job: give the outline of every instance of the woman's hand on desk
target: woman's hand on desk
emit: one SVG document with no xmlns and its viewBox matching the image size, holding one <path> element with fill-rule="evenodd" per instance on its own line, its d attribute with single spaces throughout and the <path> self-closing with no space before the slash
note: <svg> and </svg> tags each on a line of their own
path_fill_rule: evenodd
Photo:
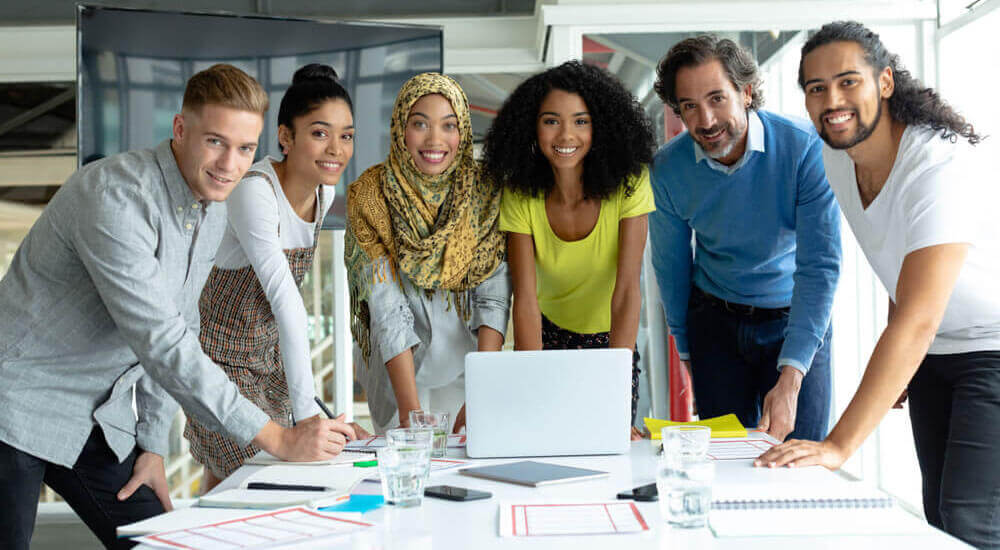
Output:
<svg viewBox="0 0 1000 550">
<path fill-rule="evenodd" d="M 466 423 L 466 406 L 464 402 L 461 408 L 456 415 L 455 421 L 453 426 L 452 433 L 457 434 L 461 432 L 461 429 L 465 427 Z"/>
<path fill-rule="evenodd" d="M 828 439 L 822 442 L 794 439 L 773 447 L 754 461 L 754 467 L 779 467 L 783 466 L 794 467 L 821 465 L 831 470 L 838 470 L 850 455 Z"/>
</svg>

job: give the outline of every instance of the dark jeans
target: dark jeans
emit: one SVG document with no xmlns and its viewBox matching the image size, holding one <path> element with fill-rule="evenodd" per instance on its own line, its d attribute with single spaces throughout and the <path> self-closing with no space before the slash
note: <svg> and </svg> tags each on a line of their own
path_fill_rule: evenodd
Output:
<svg viewBox="0 0 1000 550">
<path fill-rule="evenodd" d="M 117 539 L 115 527 L 144 519 L 165 512 L 151 488 L 143 485 L 127 500 L 118 502 L 117 493 L 131 477 L 138 451 L 134 450 L 121 464 L 107 445 L 100 428 L 95 427 L 72 469 L 50 463 L 0 442 L 0 544 L 0 548 L 14 550 L 28 550 L 34 526 L 41 486 L 43 481 L 65 500 L 107 548 L 131 548 L 134 544 L 127 539 Z"/>
<path fill-rule="evenodd" d="M 979 548 L 1000 549 L 1000 350 L 970 353 L 926 356 L 909 385 L 909 410 L 918 459 L 922 475 L 924 512 L 929 523 Z"/>
<path fill-rule="evenodd" d="M 776 383 L 780 374 L 777 364 L 788 319 L 786 314 L 773 319 L 761 319 L 728 311 L 710 302 L 693 288 L 690 298 L 687 319 L 688 341 L 696 407 L 700 418 L 709 418 L 734 412 L 745 427 L 751 428 L 758 425 L 764 398 Z M 822 345 L 816 353 L 808 374 L 803 378 L 798 400 L 794 431 L 787 437 L 821 441 L 828 433 L 832 394 L 831 390 L 830 351 L 832 331 L 828 329 Z"/>
</svg>

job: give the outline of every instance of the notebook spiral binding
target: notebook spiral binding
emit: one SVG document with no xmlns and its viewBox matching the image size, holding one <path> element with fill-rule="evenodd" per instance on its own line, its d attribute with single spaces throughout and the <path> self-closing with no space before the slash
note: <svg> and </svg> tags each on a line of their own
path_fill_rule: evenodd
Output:
<svg viewBox="0 0 1000 550">
<path fill-rule="evenodd" d="M 822 499 L 788 499 L 772 500 L 766 499 L 717 501 L 712 503 L 712 510 L 744 510 L 767 509 L 808 509 L 881 508 L 888 508 L 893 506 L 893 500 L 890 496 L 880 498 L 844 498 Z"/>
</svg>

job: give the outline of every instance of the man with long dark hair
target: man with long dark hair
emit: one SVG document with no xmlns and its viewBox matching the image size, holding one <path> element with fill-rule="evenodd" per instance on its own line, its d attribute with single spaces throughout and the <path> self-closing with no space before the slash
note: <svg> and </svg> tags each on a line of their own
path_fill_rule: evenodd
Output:
<svg viewBox="0 0 1000 550">
<path fill-rule="evenodd" d="M 988 157 L 974 128 L 931 90 L 913 78 L 886 49 L 876 34 L 856 22 L 836 22 L 826 25 L 803 46 L 799 77 L 811 119 L 828 146 L 823 152 L 827 176 L 859 244 L 890 297 L 888 323 L 871 356 L 857 393 L 828 438 L 824 442 L 791 441 L 762 455 L 757 465 L 822 465 L 835 470 L 860 446 L 893 404 L 900 405 L 909 396 L 912 427 L 923 480 L 924 509 L 928 522 L 980 548 L 1000 548 L 1000 501 L 1000 323 L 1000 234 L 995 219 L 997 192 Z"/>
<path fill-rule="evenodd" d="M 657 209 L 649 218 L 654 265 L 668 323 L 682 360 L 690 366 L 698 412 L 703 418 L 734 412 L 746 426 L 758 426 L 782 441 L 787 436 L 819 440 L 826 436 L 831 403 L 830 316 L 840 263 L 839 212 L 824 175 L 819 138 L 807 122 L 760 110 L 763 99 L 757 65 L 750 54 L 732 41 L 709 35 L 684 40 L 673 47 L 659 64 L 656 92 L 681 118 L 688 130 L 660 149 L 654 160 L 653 185 Z M 692 232 L 696 238 L 692 259 Z"/>
</svg>

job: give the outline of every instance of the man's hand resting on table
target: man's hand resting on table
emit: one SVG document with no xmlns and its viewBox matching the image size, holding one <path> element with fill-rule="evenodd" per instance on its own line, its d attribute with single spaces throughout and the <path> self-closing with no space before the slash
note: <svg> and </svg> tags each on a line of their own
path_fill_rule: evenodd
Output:
<svg viewBox="0 0 1000 550">
<path fill-rule="evenodd" d="M 763 403 L 761 419 L 758 425 L 758 429 L 767 433 L 781 442 L 794 430 L 797 408 L 797 400 L 803 376 L 802 372 L 795 368 L 786 365 L 783 367 L 777 383 L 766 395 Z"/>
</svg>

